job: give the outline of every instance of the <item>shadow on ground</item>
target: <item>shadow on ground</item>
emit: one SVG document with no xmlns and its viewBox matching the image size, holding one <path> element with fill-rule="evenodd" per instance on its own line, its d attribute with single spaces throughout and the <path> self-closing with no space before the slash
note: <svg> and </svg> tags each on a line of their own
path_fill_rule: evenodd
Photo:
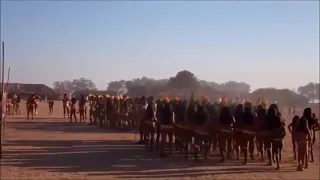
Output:
<svg viewBox="0 0 320 180">
<path fill-rule="evenodd" d="M 18 115 L 7 115 L 6 118 L 9 119 L 13 119 L 26 120 L 27 118 L 26 116 Z M 35 116 L 34 117 L 33 119 L 35 120 L 46 119 L 53 119 L 60 120 L 64 118 L 59 117 L 49 117 L 51 116 L 47 117 Z M 31 115 L 30 118 L 31 120 Z"/>
<path fill-rule="evenodd" d="M 144 150 L 143 146 L 139 145 L 135 145 L 130 141 L 90 141 L 68 140 L 52 140 L 48 141 L 42 140 L 18 140 L 16 141 L 8 141 L 5 146 L 15 146 L 20 148 L 10 151 L 4 151 L 4 158 L 2 164 L 4 166 L 13 166 L 23 168 L 30 168 L 55 172 L 84 172 L 100 176 L 107 175 L 124 178 L 147 178 L 184 177 L 190 177 L 202 175 L 211 175 L 256 172 L 265 172 L 270 169 L 263 167 L 244 166 L 235 164 L 236 162 L 219 164 L 217 159 L 203 160 L 199 162 L 185 159 L 180 155 L 176 154 L 166 158 L 160 159 L 158 151 L 148 152 Z M 215 165 L 220 165 L 219 169 L 215 169 Z M 201 167 L 209 167 L 205 169 L 201 169 Z"/>
<path fill-rule="evenodd" d="M 60 118 L 60 120 L 47 122 L 49 121 L 42 122 L 39 120 L 34 120 L 16 121 L 6 122 L 6 126 L 18 131 L 39 131 L 56 132 L 77 133 L 99 133 L 103 132 L 108 133 L 133 133 L 136 131 L 134 130 L 115 130 L 103 128 L 99 128 L 96 126 L 89 125 L 86 123 L 70 123 L 69 120 L 64 120 L 63 122 Z"/>
<path fill-rule="evenodd" d="M 10 166 L 35 169 L 54 172 L 77 173 L 83 172 L 89 175 L 118 177 L 122 179 L 129 178 L 156 178 L 177 177 L 175 178 L 193 177 L 207 175 L 213 176 L 221 174 L 232 174 L 273 171 L 271 167 L 266 167 L 254 164 L 243 166 L 240 161 L 231 161 L 221 164 L 216 157 L 212 157 L 208 160 L 203 160 L 196 162 L 191 159 L 184 159 L 182 155 L 178 153 L 165 158 L 159 159 L 159 151 L 149 152 L 145 151 L 144 147 L 140 145 L 135 145 L 132 141 L 126 140 L 80 140 L 7 140 L 4 147 L 2 166 Z M 113 131 L 83 124 L 72 124 L 68 122 L 58 121 L 42 122 L 37 120 L 31 121 L 15 121 L 7 122 L 7 126 L 17 131 L 27 131 L 31 132 L 40 131 L 64 132 L 71 133 L 83 133 L 84 137 L 88 133 L 99 133 L 103 132 L 107 137 L 109 133 L 122 133 L 124 132 Z M 283 169 L 285 172 L 294 170 Z"/>
</svg>

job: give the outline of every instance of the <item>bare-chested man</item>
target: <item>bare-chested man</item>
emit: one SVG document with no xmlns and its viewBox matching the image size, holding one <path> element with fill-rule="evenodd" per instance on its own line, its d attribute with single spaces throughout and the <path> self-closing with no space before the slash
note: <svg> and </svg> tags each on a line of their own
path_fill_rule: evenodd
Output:
<svg viewBox="0 0 320 180">
<path fill-rule="evenodd" d="M 71 100 L 70 105 L 70 121 L 71 123 L 74 117 L 76 123 L 77 123 L 76 112 L 76 104 L 77 102 L 75 97 L 74 96 Z"/>
<path fill-rule="evenodd" d="M 87 100 L 85 98 L 83 94 L 81 94 L 81 97 L 78 104 L 79 108 L 78 110 L 80 115 L 80 122 L 83 121 L 85 121 L 86 115 L 86 104 Z"/>
<path fill-rule="evenodd" d="M 34 95 L 35 104 L 34 105 L 34 110 L 36 112 L 34 112 L 36 116 L 38 113 L 38 105 L 40 101 L 40 97 L 36 92 Z"/>
<path fill-rule="evenodd" d="M 54 102 L 51 98 L 50 100 L 47 100 L 47 102 L 49 106 L 49 114 L 52 114 L 53 112 Z"/>
<path fill-rule="evenodd" d="M 62 100 L 63 106 L 63 110 L 64 118 L 66 118 L 66 114 L 68 118 L 69 116 L 69 112 L 70 114 L 69 109 L 69 105 L 70 97 L 65 93 L 63 96 Z"/>
</svg>

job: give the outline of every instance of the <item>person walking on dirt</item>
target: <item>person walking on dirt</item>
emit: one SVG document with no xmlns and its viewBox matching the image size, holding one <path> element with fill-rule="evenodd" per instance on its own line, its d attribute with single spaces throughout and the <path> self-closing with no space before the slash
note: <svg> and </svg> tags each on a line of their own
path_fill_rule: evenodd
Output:
<svg viewBox="0 0 320 180">
<path fill-rule="evenodd" d="M 54 102 L 51 98 L 50 100 L 47 100 L 47 102 L 49 106 L 49 115 L 53 113 Z"/>
<path fill-rule="evenodd" d="M 74 119 L 77 124 L 76 109 L 76 105 L 77 101 L 75 97 L 72 97 L 70 104 L 70 121 L 71 123 L 73 121 L 73 117 Z"/>
<path fill-rule="evenodd" d="M 70 99 L 68 95 L 65 93 L 63 96 L 62 100 L 63 106 L 63 114 L 65 119 L 67 115 L 68 118 L 70 114 L 69 107 L 69 103 Z"/>
</svg>

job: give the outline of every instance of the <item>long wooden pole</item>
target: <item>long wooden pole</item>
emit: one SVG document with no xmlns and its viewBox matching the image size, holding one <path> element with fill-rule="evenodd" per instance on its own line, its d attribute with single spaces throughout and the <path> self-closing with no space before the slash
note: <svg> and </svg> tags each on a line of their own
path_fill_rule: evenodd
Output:
<svg viewBox="0 0 320 180">
<path fill-rule="evenodd" d="M 2 75 L 1 79 L 2 77 L 1 81 L 2 85 L 1 83 L 2 87 L 1 86 L 2 90 L 2 94 L 3 94 L 5 89 L 4 78 L 5 74 L 4 67 L 4 42 L 2 42 L 3 53 L 1 54 L 3 54 L 2 63 L 2 70 L 1 77 Z"/>
<path fill-rule="evenodd" d="M 3 112 L 4 108 L 7 108 L 3 105 L 5 104 L 4 101 L 5 101 L 4 98 L 3 94 L 4 90 L 4 56 L 5 58 L 4 53 L 4 43 L 2 40 L 2 62 L 0 63 L 1 67 L 1 73 L 2 77 L 1 80 L 2 78 L 1 86 L 2 84 L 1 93 L 1 118 L 0 116 L 1 120 L 0 135 L 1 139 L 0 140 L 0 158 L 2 158 L 3 142 L 4 122 L 5 124 L 4 120 L 4 116 Z"/>
<path fill-rule="evenodd" d="M 9 66 L 8 71 L 7 77 L 6 88 L 6 92 L 8 92 L 9 81 L 10 77 L 11 68 Z"/>
<path fill-rule="evenodd" d="M 5 94 L 5 99 L 4 97 L 5 101 L 5 104 L 7 104 L 7 99 L 9 87 L 9 83 L 11 70 L 10 66 L 8 70 L 7 79 L 6 86 L 4 90 Z M 3 118 L 3 133 L 2 131 L 3 135 L 3 139 L 4 138 L 4 134 L 6 129 L 6 114 Z M 6 111 L 5 113 L 7 113 Z"/>
</svg>

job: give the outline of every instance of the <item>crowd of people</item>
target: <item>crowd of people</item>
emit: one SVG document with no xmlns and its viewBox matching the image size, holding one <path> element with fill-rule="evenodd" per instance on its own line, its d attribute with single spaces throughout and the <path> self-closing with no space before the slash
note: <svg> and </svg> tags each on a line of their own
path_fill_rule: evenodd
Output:
<svg viewBox="0 0 320 180">
<path fill-rule="evenodd" d="M 248 100 L 240 103 L 230 102 L 223 98 L 216 102 L 210 102 L 205 96 L 198 100 L 191 96 L 190 100 L 181 100 L 177 97 L 170 99 L 166 97 L 157 100 L 152 97 L 147 97 L 132 98 L 124 96 L 112 97 L 114 96 L 99 96 L 91 95 L 87 98 L 82 95 L 77 104 L 77 100 L 73 97 L 69 98 L 66 94 L 61 101 L 63 101 L 64 117 L 69 117 L 71 122 L 77 122 L 76 113 L 77 108 L 80 115 L 80 122 L 86 119 L 88 110 L 89 125 L 96 125 L 102 128 L 124 129 L 131 128 L 138 128 L 140 136 L 139 144 L 144 144 L 146 149 L 151 150 L 155 149 L 160 150 L 160 156 L 163 157 L 172 153 L 174 144 L 175 150 L 184 153 L 186 158 L 188 157 L 190 148 L 195 159 L 199 159 L 199 154 L 203 153 L 204 158 L 208 158 L 208 154 L 212 151 L 218 150 L 221 158 L 221 162 L 223 162 L 231 157 L 235 151 L 237 160 L 243 157 L 243 163 L 246 164 L 249 159 L 254 159 L 254 148 L 263 162 L 266 155 L 269 166 L 276 163 L 276 168 L 280 169 L 283 140 L 286 135 L 286 121 L 281 113 L 277 104 L 270 104 L 268 108 L 266 100 L 261 99 L 257 106 Z M 313 147 L 316 140 L 315 132 L 319 130 L 319 122 L 310 108 L 305 108 L 301 117 L 296 114 L 288 127 L 292 137 L 292 142 L 294 158 L 298 160 L 297 170 L 302 171 L 308 167 L 309 161 L 314 161 Z"/>
<path fill-rule="evenodd" d="M 314 145 L 316 141 L 316 133 L 319 129 L 319 122 L 311 108 L 305 108 L 301 117 L 295 114 L 290 124 L 286 125 L 286 120 L 281 113 L 277 104 L 273 103 L 268 106 L 268 102 L 261 98 L 258 104 L 253 104 L 250 100 L 246 99 L 242 102 L 233 102 L 229 101 L 225 98 L 221 98 L 217 101 L 212 102 L 207 98 L 195 99 L 192 94 L 190 100 L 181 100 L 177 97 L 170 99 L 166 97 L 155 99 L 152 97 L 143 97 L 132 98 L 124 96 L 101 96 L 93 95 L 85 96 L 82 94 L 80 98 L 71 97 L 65 94 L 62 99 L 64 118 L 69 118 L 71 122 L 78 123 L 78 113 L 80 122 L 84 122 L 89 119 L 88 125 L 93 125 L 103 128 L 108 128 L 120 130 L 127 129 L 138 129 L 140 136 L 138 144 L 143 144 L 148 151 L 159 150 L 160 157 L 166 157 L 174 151 L 182 152 L 187 159 L 192 151 L 193 158 L 198 160 L 201 153 L 207 159 L 210 152 L 218 151 L 222 162 L 233 157 L 235 152 L 235 158 L 239 160 L 243 158 L 243 163 L 246 164 L 249 159 L 255 159 L 254 153 L 255 149 L 262 162 L 267 156 L 267 165 L 276 164 L 276 169 L 280 169 L 282 157 L 283 141 L 286 135 L 286 126 L 291 134 L 294 159 L 298 161 L 297 171 L 302 171 L 308 167 L 310 162 L 314 162 Z M 31 113 L 33 119 L 33 113 L 37 106 L 38 99 L 36 93 L 27 99 L 27 119 Z M 53 113 L 54 100 L 47 100 L 49 107 L 49 113 Z"/>
</svg>

